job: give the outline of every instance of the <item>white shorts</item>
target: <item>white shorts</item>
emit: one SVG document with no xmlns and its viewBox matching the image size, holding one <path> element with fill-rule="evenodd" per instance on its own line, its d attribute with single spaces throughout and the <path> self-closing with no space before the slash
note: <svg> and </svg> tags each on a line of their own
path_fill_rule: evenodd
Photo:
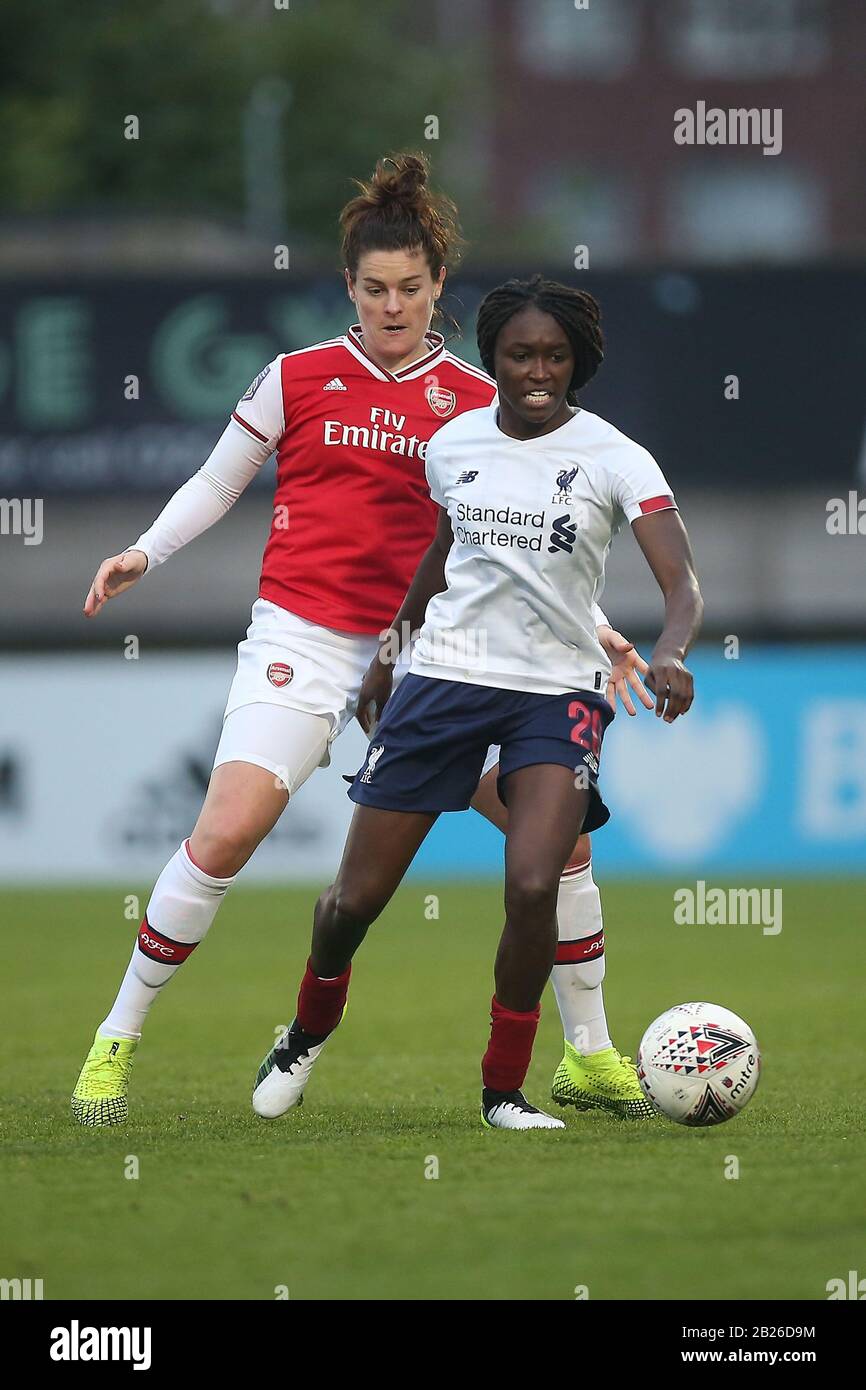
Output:
<svg viewBox="0 0 866 1390">
<path fill-rule="evenodd" d="M 290 792 L 297 790 L 314 768 L 330 763 L 330 745 L 355 715 L 362 680 L 379 645 L 376 635 L 359 635 L 321 627 L 269 601 L 260 598 L 254 603 L 247 635 L 238 645 L 238 665 L 227 699 L 222 732 L 213 767 L 232 761 L 250 762 L 273 772 Z M 395 685 L 409 670 L 411 648 L 405 648 L 395 667 Z M 490 748 L 483 769 L 485 773 L 498 762 L 499 748 Z M 279 711 L 295 712 L 295 718 Z"/>
</svg>

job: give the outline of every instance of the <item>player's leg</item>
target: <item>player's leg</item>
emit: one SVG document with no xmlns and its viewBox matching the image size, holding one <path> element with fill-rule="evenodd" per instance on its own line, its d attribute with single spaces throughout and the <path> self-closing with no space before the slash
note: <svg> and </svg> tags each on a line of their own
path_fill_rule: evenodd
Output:
<svg viewBox="0 0 866 1390">
<path fill-rule="evenodd" d="M 297 1018 L 261 1063 L 254 1087 L 253 1108 L 265 1118 L 274 1118 L 300 1102 L 310 1071 L 326 1039 L 339 1022 L 345 1004 L 352 956 L 367 930 L 389 900 L 440 812 L 466 809 L 479 778 L 489 739 L 489 725 L 496 712 L 498 691 L 408 674 L 390 697 L 349 794 L 357 806 L 336 881 L 321 897 L 316 908 L 310 959 L 299 991 Z"/>
<path fill-rule="evenodd" d="M 642 1092 L 633 1063 L 615 1048 L 609 1033 L 604 1000 L 605 942 L 601 900 L 592 872 L 590 835 L 579 835 L 560 878 L 557 900 L 558 943 L 551 979 L 563 1029 L 564 1051 L 552 1081 L 552 1098 L 560 1105 L 571 1104 L 580 1109 L 599 1108 L 627 1118 L 651 1118 L 654 1113 Z M 491 751 L 471 806 L 505 833 L 508 825 L 508 811 L 499 798 L 497 787 L 499 768 L 495 749 Z"/>
<path fill-rule="evenodd" d="M 437 816 L 431 814 L 391 811 L 360 805 L 355 810 L 336 881 L 321 896 L 316 904 L 310 956 L 299 990 L 296 1018 L 261 1062 L 253 1089 L 253 1108 L 261 1117 L 273 1119 L 300 1103 L 313 1066 L 326 1041 L 340 1022 L 346 1003 L 353 957 L 368 929 L 389 902 Z"/>
<path fill-rule="evenodd" d="M 558 1105 L 572 1105 L 581 1110 L 600 1109 L 626 1119 L 651 1119 L 656 1114 L 642 1091 L 632 1059 L 620 1053 L 609 1036 L 602 989 L 606 966 L 605 943 L 600 894 L 593 878 L 588 837 L 581 837 L 587 844 L 586 859 L 567 868 L 562 876 L 558 908 L 559 942 L 551 979 L 563 1024 L 564 1052 L 553 1078 L 551 1096 Z"/>
<path fill-rule="evenodd" d="M 562 1125 L 528 1104 L 521 1090 L 529 1064 L 540 1013 L 540 998 L 552 968 L 557 945 L 556 901 L 561 873 L 579 835 L 591 797 L 588 789 L 576 786 L 573 769 L 550 763 L 540 763 L 518 768 L 505 778 L 509 808 L 505 851 L 505 897 L 506 919 L 496 959 L 490 1042 L 482 1063 L 482 1116 L 488 1125 L 510 1128 L 554 1128 Z"/>
<path fill-rule="evenodd" d="M 158 996 L 206 935 L 234 878 L 278 820 L 290 797 L 323 759 L 332 726 L 326 718 L 283 706 L 254 704 L 240 707 L 227 715 L 206 798 L 193 832 L 163 869 L 151 894 L 131 957 L 113 1005 L 97 1032 L 72 1097 L 73 1115 L 84 1125 L 108 1125 L 122 1122 L 127 1117 L 129 1073 L 145 1020 Z"/>
<path fill-rule="evenodd" d="M 560 1014 L 565 1039 L 584 1054 L 611 1047 L 603 1001 L 604 945 L 600 897 L 592 876 L 590 835 L 580 834 L 573 846 L 560 880 L 557 899 L 558 946 L 551 978 Z M 500 800 L 497 789 L 498 761 L 488 759 L 471 806 L 505 833 L 508 825 L 508 810 Z"/>
</svg>

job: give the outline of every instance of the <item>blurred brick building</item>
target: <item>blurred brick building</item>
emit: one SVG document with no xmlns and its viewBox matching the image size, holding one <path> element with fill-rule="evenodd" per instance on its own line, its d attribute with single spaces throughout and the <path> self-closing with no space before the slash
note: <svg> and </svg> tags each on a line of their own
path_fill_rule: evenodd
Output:
<svg viewBox="0 0 866 1390">
<path fill-rule="evenodd" d="M 669 260 L 707 262 L 850 259 L 866 248 L 866 201 L 863 186 L 866 145 L 866 6 L 855 0 L 524 0 L 440 0 L 439 23 L 453 34 L 463 32 L 485 51 L 491 79 L 487 96 L 468 117 L 463 167 L 488 170 L 488 196 L 504 243 L 512 228 L 529 223 L 529 245 L 589 245 L 593 266 Z M 755 145 L 686 146 L 674 143 L 675 111 L 706 103 L 706 107 L 781 110 L 782 150 L 767 156 Z"/>
</svg>

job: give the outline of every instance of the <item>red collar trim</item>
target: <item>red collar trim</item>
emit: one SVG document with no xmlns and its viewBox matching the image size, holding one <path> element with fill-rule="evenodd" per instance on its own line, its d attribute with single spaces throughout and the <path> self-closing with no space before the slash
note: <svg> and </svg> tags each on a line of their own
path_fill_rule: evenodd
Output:
<svg viewBox="0 0 866 1390">
<path fill-rule="evenodd" d="M 444 338 L 442 334 L 431 330 L 426 333 L 425 338 L 429 351 L 393 374 L 373 360 L 363 345 L 361 325 L 357 324 L 352 326 L 347 330 L 346 338 L 349 345 L 385 379 L 396 382 L 421 373 L 441 355 L 444 349 Z"/>
</svg>

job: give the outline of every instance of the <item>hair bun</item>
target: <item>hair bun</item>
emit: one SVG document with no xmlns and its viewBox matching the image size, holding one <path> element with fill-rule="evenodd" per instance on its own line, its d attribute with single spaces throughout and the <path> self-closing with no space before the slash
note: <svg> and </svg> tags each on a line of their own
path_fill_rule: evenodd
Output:
<svg viewBox="0 0 866 1390">
<path fill-rule="evenodd" d="M 455 205 L 444 194 L 432 192 L 429 186 L 429 164 L 423 152 L 396 152 L 380 158 L 369 181 L 354 180 L 358 193 L 343 208 L 340 217 L 344 263 L 352 276 L 356 274 L 360 256 L 367 251 L 422 250 L 434 279 L 438 276 L 443 265 L 457 262 L 461 242 Z"/>
<path fill-rule="evenodd" d="M 387 156 L 378 161 L 373 177 L 367 188 L 371 203 L 383 206 L 397 201 L 408 208 L 418 208 L 424 201 L 423 193 L 428 181 L 428 166 L 422 156 L 409 154 L 401 154 L 393 156 Z"/>
</svg>

